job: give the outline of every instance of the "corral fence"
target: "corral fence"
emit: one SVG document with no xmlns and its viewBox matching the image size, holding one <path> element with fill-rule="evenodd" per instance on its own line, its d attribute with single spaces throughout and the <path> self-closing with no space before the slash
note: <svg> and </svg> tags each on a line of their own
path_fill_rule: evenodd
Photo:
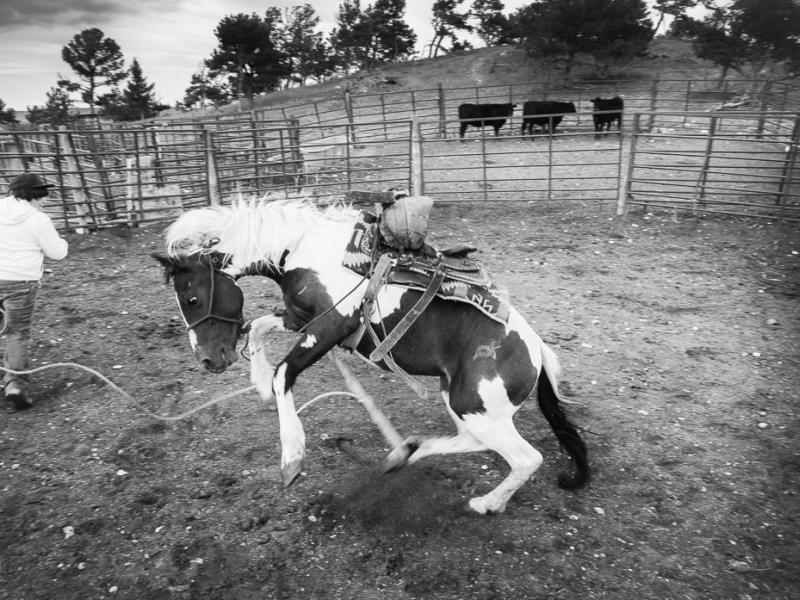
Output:
<svg viewBox="0 0 800 600">
<path fill-rule="evenodd" d="M 0 131 L 0 183 L 23 170 L 37 171 L 57 185 L 49 210 L 61 229 L 92 229 L 122 222 L 141 225 L 169 220 L 182 210 L 268 192 L 329 202 L 345 199 L 354 191 L 377 191 L 404 186 L 442 201 L 611 201 L 622 211 L 629 205 L 665 206 L 701 210 L 733 210 L 747 214 L 797 218 L 797 112 L 775 110 L 752 111 L 685 110 L 696 101 L 710 102 L 693 81 L 667 87 L 662 80 L 642 105 L 661 106 L 670 98 L 679 104 L 675 110 L 639 111 L 628 93 L 622 131 L 599 136 L 594 133 L 591 110 L 581 110 L 580 95 L 559 91 L 558 99 L 577 100 L 578 112 L 566 116 L 555 135 L 522 136 L 519 110 L 497 137 L 470 128 L 463 141 L 458 140 L 457 105 L 463 101 L 496 102 L 531 97 L 533 86 L 485 86 L 471 89 L 398 92 L 349 97 L 344 110 L 337 110 L 335 101 L 305 103 L 301 115 L 296 105 L 206 118 L 139 123 L 129 127 L 44 131 Z M 795 88 L 773 85 L 764 105 L 800 104 Z M 584 90 L 586 97 L 614 95 L 611 88 Z M 742 204 L 724 208 L 726 196 Z"/>
<path fill-rule="evenodd" d="M 618 209 L 620 214 L 630 205 L 700 212 L 733 214 L 794 220 L 800 220 L 800 163 L 800 112 L 749 113 L 745 112 L 634 114 L 626 178 Z M 641 127 L 640 123 L 656 121 L 657 127 Z"/>
</svg>

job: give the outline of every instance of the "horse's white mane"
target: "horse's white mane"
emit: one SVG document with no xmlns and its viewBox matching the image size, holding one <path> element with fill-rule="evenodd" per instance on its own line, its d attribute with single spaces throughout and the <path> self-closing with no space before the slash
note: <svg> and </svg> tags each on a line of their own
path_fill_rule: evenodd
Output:
<svg viewBox="0 0 800 600">
<path fill-rule="evenodd" d="M 303 200 L 274 200 L 267 197 L 248 201 L 240 200 L 229 206 L 211 206 L 189 211 L 180 216 L 166 231 L 166 244 L 168 253 L 173 256 L 182 256 L 215 251 L 234 257 L 238 264 L 249 264 L 263 260 L 278 261 L 282 253 L 296 241 L 308 227 L 323 220 L 334 221 L 352 220 L 356 217 L 357 211 L 348 205 L 338 205 L 322 208 Z"/>
</svg>

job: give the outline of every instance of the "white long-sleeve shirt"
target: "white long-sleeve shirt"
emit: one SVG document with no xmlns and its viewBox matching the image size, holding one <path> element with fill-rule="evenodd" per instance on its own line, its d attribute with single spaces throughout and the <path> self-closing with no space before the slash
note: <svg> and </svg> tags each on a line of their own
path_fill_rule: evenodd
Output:
<svg viewBox="0 0 800 600">
<path fill-rule="evenodd" d="M 68 251 L 68 244 L 57 232 L 49 216 L 38 210 L 27 201 L 8 196 L 0 199 L 0 280 L 23 281 L 39 280 L 43 272 L 43 257 L 57 260 L 64 258 Z"/>
</svg>

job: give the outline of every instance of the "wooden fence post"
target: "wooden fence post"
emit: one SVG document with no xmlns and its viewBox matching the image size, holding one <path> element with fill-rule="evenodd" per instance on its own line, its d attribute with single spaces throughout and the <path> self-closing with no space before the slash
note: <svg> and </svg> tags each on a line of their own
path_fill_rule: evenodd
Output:
<svg viewBox="0 0 800 600">
<path fill-rule="evenodd" d="M 345 90 L 344 97 L 344 105 L 348 123 L 347 126 L 347 134 L 348 140 L 355 142 L 355 133 L 353 125 L 354 121 L 354 115 L 352 101 L 352 96 L 349 90 Z"/>
<path fill-rule="evenodd" d="M 287 186 L 288 173 L 287 164 L 287 145 L 284 140 L 284 130 L 279 128 L 278 132 L 280 155 L 281 160 L 280 165 L 281 170 L 280 175 L 280 183 L 283 187 L 284 195 L 287 199 L 289 194 Z M 295 190 L 300 191 L 299 179 L 295 178 Z M 273 177 L 272 184 L 274 186 L 275 181 Z M 287 132 L 287 138 L 288 136 L 288 130 Z"/>
<path fill-rule="evenodd" d="M 159 129 L 157 126 L 151 130 L 151 137 L 152 141 L 154 158 L 153 162 L 154 172 L 154 178 L 157 186 L 162 187 L 165 182 L 163 173 L 161 167 L 162 159 L 160 147 L 159 133 Z"/>
<path fill-rule="evenodd" d="M 351 151 L 351 141 L 349 136 L 346 136 L 346 143 L 345 147 L 346 153 L 346 164 L 347 192 L 352 191 L 352 178 L 353 174 L 352 170 Z M 355 133 L 353 129 L 353 142 L 355 142 Z"/>
<path fill-rule="evenodd" d="M 553 195 L 553 159 L 554 155 L 553 150 L 553 142 L 554 138 L 552 133 L 553 129 L 552 125 L 553 123 L 553 117 L 550 117 L 548 127 L 548 149 L 547 156 L 548 154 L 547 162 L 548 169 L 547 176 L 547 200 L 553 200 L 552 193 Z"/>
<path fill-rule="evenodd" d="M 100 188 L 104 197 L 108 220 L 116 218 L 116 210 L 110 186 L 108 174 L 105 166 L 103 157 L 91 131 L 85 131 L 88 148 L 96 168 L 100 182 Z"/>
<path fill-rule="evenodd" d="M 385 94 L 381 93 L 380 95 L 381 111 L 383 126 L 384 140 L 388 142 L 388 134 L 386 121 L 387 121 L 386 117 Z"/>
<path fill-rule="evenodd" d="M 657 74 L 651 85 L 651 92 L 649 113 L 649 117 L 648 122 L 647 131 L 652 131 L 654 123 L 654 114 L 656 110 L 659 86 L 659 78 Z"/>
<path fill-rule="evenodd" d="M 482 126 L 480 139 L 481 141 L 481 161 L 482 171 L 481 175 L 482 179 L 483 197 L 484 202 L 488 202 L 488 192 L 487 169 L 486 142 L 485 130 Z"/>
<path fill-rule="evenodd" d="M 421 125 L 418 120 L 415 118 L 410 121 L 411 155 L 411 186 L 413 195 L 424 195 L 424 179 L 422 155 L 423 150 L 422 146 Z"/>
<path fill-rule="evenodd" d="M 714 137 L 716 133 L 718 117 L 712 116 L 710 122 L 706 147 L 703 163 L 698 179 L 697 187 L 698 189 L 693 199 L 693 207 L 699 197 L 701 205 L 705 206 L 706 202 L 705 197 L 706 187 L 708 180 L 708 172 L 712 155 Z"/>
<path fill-rule="evenodd" d="M 787 194 L 791 189 L 793 181 L 794 172 L 797 165 L 798 153 L 800 150 L 800 117 L 796 117 L 791 138 L 786 150 L 786 160 L 782 171 L 776 203 L 782 207 L 781 214 L 785 213 Z"/>
<path fill-rule="evenodd" d="M 88 206 L 90 214 L 94 217 L 89 198 L 85 192 L 85 188 L 78 176 L 81 172 L 80 167 L 76 158 L 74 147 L 69 133 L 66 133 L 66 126 L 60 126 L 58 135 L 59 141 L 59 145 L 63 152 L 62 156 L 66 169 L 65 173 L 67 181 L 72 192 L 73 204 L 76 212 L 79 217 L 79 223 L 83 226 L 87 226 L 87 221 L 85 217 Z M 83 228 L 78 228 L 77 233 L 84 233 Z"/>
<path fill-rule="evenodd" d="M 439 121 L 439 138 L 447 138 L 446 118 L 445 95 L 441 81 L 438 84 L 438 99 Z"/>
<path fill-rule="evenodd" d="M 251 111 L 249 115 L 249 124 L 251 132 L 252 148 L 253 152 L 252 154 L 254 159 L 253 164 L 253 175 L 256 188 L 260 188 L 260 157 L 257 126 L 254 114 L 255 111 Z"/>
<path fill-rule="evenodd" d="M 66 189 L 62 167 L 62 154 L 59 141 L 59 133 L 53 133 L 54 146 L 55 155 L 54 157 L 55 169 L 58 173 L 59 187 L 61 195 L 63 217 L 65 229 L 69 227 L 68 212 L 68 207 Z"/>
<path fill-rule="evenodd" d="M 96 213 L 94 203 L 91 196 L 91 189 L 87 182 L 86 174 L 79 158 L 75 143 L 74 132 L 66 134 L 72 159 L 76 172 L 75 177 L 80 186 L 82 192 L 86 203 L 86 207 L 94 225 L 96 226 L 98 222 L 97 214 Z"/>
<path fill-rule="evenodd" d="M 303 162 L 304 158 L 300 148 L 300 136 L 301 132 L 299 119 L 294 118 L 290 122 L 287 131 L 291 169 L 295 182 L 295 191 L 299 192 L 302 187 L 304 166 Z M 285 164 L 285 150 L 282 146 L 281 151 L 282 160 Z M 283 147 L 283 139 L 281 134 L 281 144 Z"/>
<path fill-rule="evenodd" d="M 760 136 L 764 133 L 764 128 L 766 119 L 765 114 L 768 109 L 768 99 L 771 93 L 772 80 L 766 82 L 765 86 L 762 90 L 762 97 L 760 107 L 761 116 L 758 121 L 756 134 Z"/>
<path fill-rule="evenodd" d="M 220 194 L 216 158 L 214 146 L 213 133 L 209 127 L 205 126 L 203 132 L 207 180 L 207 193 L 210 206 L 216 206 L 220 204 Z"/>
<path fill-rule="evenodd" d="M 689 111 L 690 100 L 691 94 L 692 80 L 688 80 L 687 83 L 684 101 L 684 113 L 686 113 Z M 682 124 L 685 126 L 687 122 L 687 118 L 686 114 L 684 114 Z"/>
<path fill-rule="evenodd" d="M 621 216 L 625 214 L 627 200 L 630 196 L 633 177 L 638 138 L 640 114 L 635 112 L 633 119 L 630 150 L 627 158 L 628 162 L 624 181 L 620 181 L 618 185 L 617 216 Z"/>
<path fill-rule="evenodd" d="M 126 157 L 125 161 L 126 185 L 126 219 L 129 224 L 135 222 L 143 207 L 142 165 L 141 160 L 139 138 L 139 131 L 133 131 L 133 149 L 134 153 L 133 157 Z M 137 213 L 137 207 L 136 202 L 138 198 L 139 213 Z M 145 148 L 147 144 L 147 140 L 145 138 Z"/>
<path fill-rule="evenodd" d="M 316 120 L 317 126 L 321 127 L 322 125 L 319 111 L 318 102 L 314 100 L 313 104 Z"/>
<path fill-rule="evenodd" d="M 19 156 L 11 159 L 12 171 L 17 171 L 22 172 L 28 170 L 28 160 L 25 155 L 24 143 L 18 133 L 14 132 L 12 134 Z M 18 160 L 19 163 L 19 167 L 15 164 Z"/>
</svg>

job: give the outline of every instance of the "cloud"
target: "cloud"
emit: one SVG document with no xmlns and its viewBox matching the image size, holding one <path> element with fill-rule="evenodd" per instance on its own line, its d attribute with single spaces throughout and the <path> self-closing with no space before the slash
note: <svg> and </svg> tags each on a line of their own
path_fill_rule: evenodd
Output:
<svg viewBox="0 0 800 600">
<path fill-rule="evenodd" d="M 170 12 L 178 9 L 183 2 L 171 3 L 160 0 L 1 0 L 0 5 L 0 30 L 18 29 L 22 27 L 65 26 L 95 26 L 110 22 L 120 16 L 151 13 L 154 18 L 160 18 L 165 11 Z"/>
</svg>

